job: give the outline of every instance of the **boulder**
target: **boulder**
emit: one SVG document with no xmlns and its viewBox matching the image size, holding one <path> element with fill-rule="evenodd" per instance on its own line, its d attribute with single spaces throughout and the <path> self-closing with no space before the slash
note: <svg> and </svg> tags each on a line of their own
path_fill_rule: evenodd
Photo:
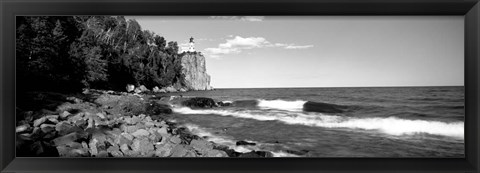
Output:
<svg viewBox="0 0 480 173">
<path fill-rule="evenodd" d="M 222 106 L 220 107 L 230 106 L 233 104 L 230 102 L 217 102 L 217 105 Z"/>
<path fill-rule="evenodd" d="M 239 157 L 243 157 L 241 158 L 246 157 L 251 158 L 268 157 L 273 157 L 273 154 L 271 152 L 263 151 L 250 151 L 252 152 L 243 153 L 238 156 Z"/>
<path fill-rule="evenodd" d="M 219 150 L 208 150 L 205 156 L 208 157 L 228 157 L 228 154 L 226 152 Z"/>
<path fill-rule="evenodd" d="M 174 144 L 180 144 L 182 140 L 178 137 L 176 136 L 174 136 L 170 138 L 170 142 L 172 142 Z"/>
<path fill-rule="evenodd" d="M 89 153 L 88 148 L 84 148 L 80 143 L 71 143 L 73 144 L 69 146 L 65 145 L 58 146 L 56 147 L 58 151 L 60 157 L 84 157 L 89 156 Z"/>
<path fill-rule="evenodd" d="M 141 92 L 148 92 L 149 90 L 143 85 L 142 85 L 138 87 Z"/>
<path fill-rule="evenodd" d="M 148 137 L 150 134 L 147 130 L 143 129 L 139 129 L 133 133 L 132 134 L 133 136 L 137 138 L 144 137 Z"/>
<path fill-rule="evenodd" d="M 123 157 L 123 153 L 121 152 L 119 147 L 116 145 L 112 146 L 110 146 L 107 150 L 108 154 L 109 153 L 114 157 Z"/>
<path fill-rule="evenodd" d="M 196 156 L 195 152 L 191 150 L 192 149 L 184 145 L 177 145 L 172 149 L 171 154 L 172 152 L 171 157 L 194 157 Z"/>
<path fill-rule="evenodd" d="M 153 101 L 146 104 L 146 109 L 145 109 L 147 114 L 153 115 L 166 114 L 171 114 L 173 112 L 169 105 L 163 104 L 158 103 L 154 101 Z"/>
<path fill-rule="evenodd" d="M 187 92 L 189 90 L 185 88 L 179 88 L 181 89 L 177 91 L 182 92 Z"/>
<path fill-rule="evenodd" d="M 82 139 L 86 139 L 88 136 L 88 134 L 84 133 L 73 132 L 71 133 L 66 135 L 53 139 L 53 143 L 57 146 L 63 145 L 72 146 L 75 141 Z"/>
<path fill-rule="evenodd" d="M 128 84 L 126 87 L 127 92 L 131 92 L 134 91 L 135 87 L 134 85 Z"/>
<path fill-rule="evenodd" d="M 17 126 L 15 131 L 17 132 L 15 133 L 20 133 L 30 131 L 31 129 L 30 125 L 28 124 L 22 124 L 24 125 Z"/>
<path fill-rule="evenodd" d="M 61 113 L 60 116 L 62 119 L 67 119 L 69 115 L 70 117 L 71 113 L 67 111 L 65 111 Z"/>
<path fill-rule="evenodd" d="M 55 125 L 49 124 L 44 124 L 40 125 L 40 128 L 43 133 L 49 133 L 53 131 L 55 131 L 56 127 Z"/>
<path fill-rule="evenodd" d="M 132 150 L 136 152 L 138 152 L 143 155 L 147 155 L 152 154 L 153 156 L 154 152 L 154 147 L 152 143 L 146 138 L 143 138 L 139 139 L 134 139 L 132 146 Z"/>
<path fill-rule="evenodd" d="M 255 143 L 244 141 L 237 141 L 236 144 L 237 146 L 244 145 L 249 145 L 253 146 L 257 144 Z"/>
<path fill-rule="evenodd" d="M 45 117 L 40 117 L 42 118 L 37 119 L 33 122 L 33 126 L 35 127 L 38 127 L 45 122 L 46 122 L 47 118 Z"/>
<path fill-rule="evenodd" d="M 213 145 L 209 142 L 205 140 L 199 140 L 193 139 L 192 141 L 191 139 L 190 145 L 192 148 L 199 152 L 203 154 L 207 154 L 208 152 L 208 151 L 213 149 Z"/>
<path fill-rule="evenodd" d="M 177 88 L 176 90 L 173 86 L 169 86 L 165 88 L 164 88 L 166 92 L 177 92 Z"/>
<path fill-rule="evenodd" d="M 161 145 L 155 145 L 156 150 L 155 151 L 155 156 L 160 157 L 167 157 L 171 156 L 172 152 L 174 146 L 168 143 Z"/>
<path fill-rule="evenodd" d="M 72 125 L 65 121 L 64 121 L 55 125 L 55 129 L 58 133 L 59 135 L 63 135 L 68 134 L 72 132 L 82 132 L 83 130 L 82 128 L 75 126 Z"/>
<path fill-rule="evenodd" d="M 157 86 L 155 86 L 152 90 L 153 92 L 158 93 L 160 92 L 160 88 Z"/>
<path fill-rule="evenodd" d="M 210 98 L 196 97 L 197 98 L 192 98 L 184 101 L 183 100 L 182 105 L 192 108 L 211 108 L 217 106 L 215 101 L 214 100 Z"/>
</svg>

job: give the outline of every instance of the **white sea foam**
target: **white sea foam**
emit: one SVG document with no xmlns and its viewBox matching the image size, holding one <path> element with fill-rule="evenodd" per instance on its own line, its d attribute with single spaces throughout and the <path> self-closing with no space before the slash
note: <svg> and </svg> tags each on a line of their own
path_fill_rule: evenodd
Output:
<svg viewBox="0 0 480 173">
<path fill-rule="evenodd" d="M 407 135 L 425 133 L 435 135 L 447 136 L 464 139 L 464 122 L 459 121 L 450 123 L 437 121 L 417 120 L 402 119 L 395 117 L 389 117 L 363 118 L 347 117 L 319 114 L 321 113 L 309 114 L 298 112 L 284 112 L 278 111 L 260 112 L 251 110 L 245 111 L 217 110 L 212 109 L 202 110 L 195 110 L 185 107 L 178 108 L 174 108 L 172 111 L 183 114 L 212 114 L 224 116 L 229 116 L 253 119 L 261 121 L 280 121 L 287 124 L 297 124 L 328 128 L 345 128 L 369 130 L 376 130 L 380 132 L 392 135 Z"/>
<path fill-rule="evenodd" d="M 302 111 L 303 107 L 303 106 L 306 102 L 307 101 L 298 100 L 294 101 L 278 100 L 280 99 L 274 100 L 266 100 L 260 99 L 258 103 L 258 107 L 266 109 L 275 109 L 291 111 Z"/>
</svg>

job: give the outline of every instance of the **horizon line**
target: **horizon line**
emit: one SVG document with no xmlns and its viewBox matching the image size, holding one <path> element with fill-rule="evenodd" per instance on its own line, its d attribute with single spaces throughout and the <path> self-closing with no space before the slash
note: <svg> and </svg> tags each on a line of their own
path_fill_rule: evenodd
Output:
<svg viewBox="0 0 480 173">
<path fill-rule="evenodd" d="M 348 86 L 322 87 L 249 87 L 243 88 L 237 87 L 239 88 L 234 87 L 230 88 L 222 87 L 218 87 L 220 88 L 213 87 L 213 89 L 294 89 L 313 88 L 393 88 L 412 87 L 463 87 L 466 85 L 439 85 L 435 86 Z"/>
</svg>

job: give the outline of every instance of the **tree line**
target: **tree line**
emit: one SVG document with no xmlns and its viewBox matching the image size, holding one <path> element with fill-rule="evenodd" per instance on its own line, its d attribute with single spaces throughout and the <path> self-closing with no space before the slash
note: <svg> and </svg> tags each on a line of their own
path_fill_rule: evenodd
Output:
<svg viewBox="0 0 480 173">
<path fill-rule="evenodd" d="M 171 86 L 183 86 L 183 80 L 177 42 L 172 41 L 167 42 L 165 38 L 147 30 L 143 30 L 136 20 L 127 20 L 122 16 L 19 16 L 16 20 L 16 70 L 17 90 L 36 91 L 40 90 L 57 91 L 76 91 L 82 88 L 92 88 L 122 90 L 127 84 L 144 85 L 149 88 Z"/>
</svg>

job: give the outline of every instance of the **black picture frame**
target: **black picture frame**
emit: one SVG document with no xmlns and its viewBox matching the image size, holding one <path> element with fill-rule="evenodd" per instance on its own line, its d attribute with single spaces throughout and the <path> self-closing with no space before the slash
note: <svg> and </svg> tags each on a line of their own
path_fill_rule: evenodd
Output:
<svg viewBox="0 0 480 173">
<path fill-rule="evenodd" d="M 479 140 L 479 92 L 480 5 L 479 0 L 227 0 L 139 0 L 82 0 L 0 0 L 1 25 L 0 36 L 1 41 L 0 52 L 1 77 L 0 108 L 1 112 L 0 121 L 0 168 L 1 172 L 153 172 L 473 172 L 479 172 L 480 161 L 479 156 L 480 147 Z M 369 15 L 463 15 L 465 19 L 465 150 L 465 158 L 428 158 L 424 159 L 416 158 L 412 159 L 384 158 L 273 158 L 269 159 L 209 158 L 183 158 L 137 158 L 133 159 L 109 158 L 15 158 L 15 21 L 15 15 L 216 15 Z"/>
</svg>

